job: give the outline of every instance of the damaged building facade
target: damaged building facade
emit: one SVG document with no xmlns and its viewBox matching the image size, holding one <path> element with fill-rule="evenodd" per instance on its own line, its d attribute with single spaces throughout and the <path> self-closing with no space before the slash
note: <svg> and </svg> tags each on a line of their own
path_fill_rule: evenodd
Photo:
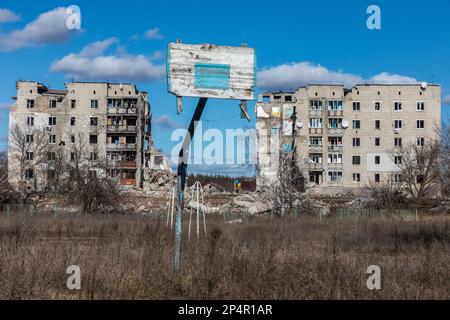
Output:
<svg viewBox="0 0 450 320">
<path fill-rule="evenodd" d="M 296 163 L 301 169 L 310 185 L 315 187 L 318 192 L 331 194 L 357 191 L 370 184 L 382 182 L 388 175 L 400 180 L 396 175 L 395 151 L 405 145 L 413 143 L 419 146 L 438 136 L 437 131 L 441 125 L 441 89 L 439 85 L 429 85 L 425 83 L 402 85 L 362 84 L 347 90 L 343 85 L 308 85 L 300 88 L 295 92 L 273 92 L 259 95 L 256 107 L 257 121 L 256 126 L 258 141 L 258 169 L 257 184 L 259 189 L 277 182 L 281 150 L 287 150 L 294 153 Z"/>
<path fill-rule="evenodd" d="M 17 81 L 16 85 L 17 91 L 16 102 L 10 109 L 9 127 L 8 174 L 10 183 L 15 189 L 24 188 L 31 190 L 44 190 L 55 173 L 47 168 L 58 150 L 64 150 L 69 162 L 74 160 L 73 146 L 82 145 L 85 153 L 84 158 L 93 161 L 104 160 L 107 175 L 124 186 L 144 188 L 144 178 L 149 171 L 167 169 L 166 161 L 153 145 L 151 130 L 151 111 L 147 93 L 138 91 L 134 84 L 97 82 L 68 82 L 65 90 L 53 90 L 35 81 Z M 38 137 L 44 135 L 46 149 L 25 148 L 26 155 L 18 155 L 17 143 L 33 146 L 39 144 Z M 32 152 L 46 152 L 49 162 L 39 164 L 37 159 L 43 157 Z M 18 129 L 24 141 L 12 141 L 18 139 L 17 134 Z M 22 157 L 28 161 L 21 161 Z"/>
</svg>

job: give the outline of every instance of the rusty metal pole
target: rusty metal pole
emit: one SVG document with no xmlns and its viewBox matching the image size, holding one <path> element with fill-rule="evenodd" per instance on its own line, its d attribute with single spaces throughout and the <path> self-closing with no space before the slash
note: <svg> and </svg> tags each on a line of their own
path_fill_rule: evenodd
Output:
<svg viewBox="0 0 450 320">
<path fill-rule="evenodd" d="M 197 105 L 189 126 L 188 131 L 185 137 L 179 154 L 177 176 L 177 184 L 176 207 L 175 237 L 175 244 L 173 262 L 173 272 L 177 273 L 180 269 L 181 247 L 182 223 L 182 215 L 184 204 L 184 191 L 186 180 L 187 167 L 189 146 L 194 137 L 195 132 L 198 122 L 200 119 L 206 105 L 208 98 L 200 98 Z"/>
</svg>

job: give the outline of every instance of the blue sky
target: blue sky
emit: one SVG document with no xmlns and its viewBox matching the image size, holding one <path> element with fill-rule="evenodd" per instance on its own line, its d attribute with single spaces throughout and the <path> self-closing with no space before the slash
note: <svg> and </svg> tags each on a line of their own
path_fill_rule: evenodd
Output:
<svg viewBox="0 0 450 320">
<path fill-rule="evenodd" d="M 0 3 L 0 149 L 6 149 L 8 112 L 5 106 L 15 94 L 15 81 L 19 79 L 36 80 L 53 88 L 63 88 L 65 82 L 72 78 L 87 80 L 134 81 L 139 89 L 149 92 L 155 120 L 154 135 L 156 145 L 168 154 L 174 144 L 170 139 L 173 128 L 186 127 L 194 108 L 196 99 L 185 99 L 185 109 L 182 115 L 175 115 L 175 98 L 168 93 L 163 73 L 167 43 L 179 38 L 185 43 L 209 43 L 238 46 L 243 42 L 256 49 L 260 90 L 276 88 L 293 89 L 309 81 L 341 81 L 347 84 L 359 79 L 381 81 L 427 81 L 441 84 L 444 99 L 450 105 L 450 27 L 448 21 L 450 2 L 438 0 L 424 2 L 414 1 L 347 0 L 335 1 L 230 1 L 214 4 L 210 1 L 127 1 L 126 5 L 108 1 L 6 1 Z M 240 118 L 236 101 L 210 100 L 203 117 L 203 128 L 247 128 L 255 125 Z M 82 16 L 81 31 L 61 30 L 60 13 L 57 8 L 79 5 Z M 381 30 L 368 30 L 366 8 L 374 3 L 381 8 Z M 119 66 L 106 74 L 95 64 L 101 61 Z M 443 119 L 450 119 L 450 106 L 443 105 Z M 287 79 L 279 77 L 286 71 L 292 75 Z M 76 67 L 79 62 L 85 67 L 83 71 L 77 71 Z M 251 114 L 254 122 L 253 107 L 250 103 Z"/>
</svg>

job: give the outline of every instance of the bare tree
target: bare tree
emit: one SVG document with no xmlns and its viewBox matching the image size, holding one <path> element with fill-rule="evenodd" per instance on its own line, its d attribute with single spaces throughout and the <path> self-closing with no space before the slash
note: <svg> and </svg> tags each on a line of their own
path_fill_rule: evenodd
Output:
<svg viewBox="0 0 450 320">
<path fill-rule="evenodd" d="M 390 174 L 381 181 L 377 183 L 373 182 L 370 182 L 363 192 L 365 193 L 364 196 L 370 201 L 364 206 L 376 209 L 397 209 L 401 207 L 406 203 L 406 199 L 403 186 L 395 175 L 396 174 Z"/>
<path fill-rule="evenodd" d="M 433 139 L 421 146 L 415 143 L 408 144 L 392 155 L 395 163 L 398 169 L 397 175 L 401 180 L 401 184 L 404 188 L 410 198 L 415 199 L 420 202 L 429 197 L 435 196 L 439 192 L 442 171 L 441 162 L 441 142 L 437 139 Z"/>
<path fill-rule="evenodd" d="M 83 212 L 95 212 L 99 210 L 103 207 L 115 203 L 119 192 L 118 183 L 114 180 L 108 177 L 108 167 L 106 159 L 99 157 L 98 153 L 90 149 L 86 140 L 82 134 L 78 134 L 77 142 L 71 145 L 69 149 L 70 158 L 62 154 L 57 156 L 56 164 L 61 165 L 65 168 L 66 175 L 58 178 L 57 190 L 61 192 L 69 195 L 74 202 L 81 205 Z"/>
<path fill-rule="evenodd" d="M 298 200 L 300 194 L 304 193 L 306 188 L 305 177 L 305 170 L 303 170 L 304 166 L 299 164 L 304 161 L 296 159 L 296 154 L 295 150 L 283 150 L 280 151 L 279 164 L 279 168 L 276 175 L 275 183 L 272 184 L 271 191 L 275 197 L 274 204 L 274 210 L 280 213 L 283 217 L 289 210 L 293 208 L 295 200 Z"/>
<path fill-rule="evenodd" d="M 441 177 L 442 195 L 447 198 L 450 197 L 450 124 L 443 124 L 438 133 L 441 139 L 441 168 L 442 170 Z"/>
<path fill-rule="evenodd" d="M 37 129 L 29 127 L 22 128 L 17 124 L 15 124 L 10 131 L 9 147 L 11 160 L 14 164 L 13 170 L 19 178 L 18 180 L 23 204 L 26 200 L 27 195 L 26 186 L 26 174 L 27 170 L 32 170 L 33 173 L 28 176 L 28 178 L 32 179 L 34 187 L 37 188 L 37 177 L 36 173 L 41 169 L 41 165 L 46 162 L 46 157 L 49 146 L 49 141 L 48 132 L 42 129 Z"/>
</svg>

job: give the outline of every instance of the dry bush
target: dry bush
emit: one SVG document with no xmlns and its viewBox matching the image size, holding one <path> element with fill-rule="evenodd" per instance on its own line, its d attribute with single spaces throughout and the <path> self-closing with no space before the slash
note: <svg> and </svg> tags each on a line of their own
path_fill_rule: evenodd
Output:
<svg viewBox="0 0 450 320">
<path fill-rule="evenodd" d="M 123 216 L 91 215 L 53 217 L 40 215 L 32 217 L 18 216 L 0 216 L 0 288 L 0 299 L 202 299 L 450 299 L 448 285 L 450 256 L 449 252 L 450 230 L 448 219 L 440 218 L 418 222 L 395 222 L 340 220 L 329 218 L 321 222 L 311 218 L 283 219 L 264 217 L 254 219 L 244 225 L 225 225 L 219 217 L 208 217 L 208 237 L 198 243 L 187 243 L 187 233 L 183 234 L 182 264 L 179 275 L 172 274 L 173 233 L 165 227 L 165 221 L 143 216 Z M 382 270 L 382 291 L 371 291 L 366 288 L 366 270 L 369 265 L 379 265 Z M 77 264 L 81 269 L 81 291 L 69 291 L 66 287 L 66 267 Z"/>
</svg>

